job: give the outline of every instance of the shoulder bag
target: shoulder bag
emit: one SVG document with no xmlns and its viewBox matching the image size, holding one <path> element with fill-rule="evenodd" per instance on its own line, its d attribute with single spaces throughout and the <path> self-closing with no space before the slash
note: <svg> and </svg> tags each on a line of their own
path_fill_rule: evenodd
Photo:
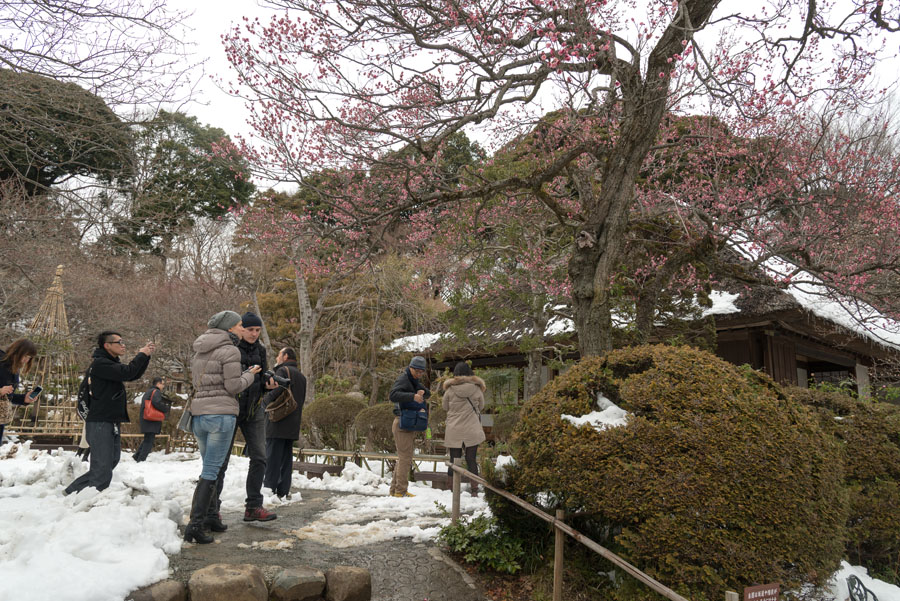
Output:
<svg viewBox="0 0 900 601">
<path fill-rule="evenodd" d="M 295 411 L 298 407 L 297 403 L 292 394 L 290 387 L 284 387 L 278 396 L 266 406 L 265 412 L 267 417 L 271 422 L 275 423 L 282 420 Z M 287 369 L 289 380 L 291 377 L 290 370 Z"/>
<path fill-rule="evenodd" d="M 144 406 L 143 417 L 145 421 L 154 422 L 162 422 L 166 415 L 161 411 L 154 407 L 152 401 L 156 391 L 153 391 L 150 398 L 143 402 Z"/>
</svg>

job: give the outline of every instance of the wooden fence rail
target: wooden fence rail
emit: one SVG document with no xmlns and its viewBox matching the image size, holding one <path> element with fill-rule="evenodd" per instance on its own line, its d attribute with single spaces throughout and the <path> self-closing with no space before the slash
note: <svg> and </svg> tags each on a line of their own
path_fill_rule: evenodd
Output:
<svg viewBox="0 0 900 601">
<path fill-rule="evenodd" d="M 646 574 L 617 555 L 564 523 L 562 511 L 553 517 L 509 492 L 495 487 L 479 476 L 468 471 L 461 466 L 462 458 L 455 458 L 450 466 L 453 471 L 452 500 L 451 518 L 454 523 L 459 519 L 459 502 L 461 477 L 465 477 L 481 485 L 552 525 L 556 535 L 555 548 L 553 601 L 562 601 L 562 534 L 568 535 L 593 551 L 599 554 L 653 590 L 673 601 L 688 601 L 687 599 Z"/>
</svg>

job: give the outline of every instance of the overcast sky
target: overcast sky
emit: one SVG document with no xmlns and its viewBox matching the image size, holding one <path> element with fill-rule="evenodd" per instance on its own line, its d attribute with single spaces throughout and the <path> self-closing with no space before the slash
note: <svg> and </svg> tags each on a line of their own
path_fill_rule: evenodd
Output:
<svg viewBox="0 0 900 601">
<path fill-rule="evenodd" d="M 226 59 L 221 37 L 230 27 L 241 22 L 244 16 L 251 18 L 258 17 L 264 22 L 268 22 L 270 16 L 278 11 L 261 7 L 256 0 L 223 0 L 216 2 L 205 0 L 183 0 L 177 5 L 180 9 L 194 12 L 185 24 L 193 30 L 187 38 L 195 44 L 196 60 L 205 60 L 205 74 L 195 97 L 195 101 L 183 107 L 175 107 L 197 117 L 202 123 L 220 127 L 233 137 L 238 134 L 249 137 L 253 134 L 246 122 L 247 114 L 243 100 L 231 97 L 216 85 L 214 78 L 226 81 L 233 80 L 233 74 Z M 897 59 L 898 50 L 896 39 L 891 39 L 894 58 L 882 64 L 878 71 L 883 85 L 896 85 L 900 63 Z"/>
</svg>

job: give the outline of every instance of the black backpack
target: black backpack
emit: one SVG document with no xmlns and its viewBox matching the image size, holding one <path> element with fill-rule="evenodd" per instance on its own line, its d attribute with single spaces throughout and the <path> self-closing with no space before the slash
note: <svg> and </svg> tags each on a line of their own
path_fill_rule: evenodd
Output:
<svg viewBox="0 0 900 601">
<path fill-rule="evenodd" d="M 76 410 L 80 418 L 85 421 L 89 411 L 91 403 L 90 376 L 92 365 L 86 371 L 79 388 L 76 399 Z"/>
</svg>

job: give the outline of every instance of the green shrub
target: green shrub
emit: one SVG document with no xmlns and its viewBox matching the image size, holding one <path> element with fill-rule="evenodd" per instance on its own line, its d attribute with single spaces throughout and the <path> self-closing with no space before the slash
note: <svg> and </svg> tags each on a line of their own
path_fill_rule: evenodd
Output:
<svg viewBox="0 0 900 601">
<path fill-rule="evenodd" d="M 303 412 L 303 419 L 311 428 L 315 430 L 324 445 L 331 448 L 347 450 L 354 450 L 356 446 L 353 426 L 356 416 L 366 408 L 366 403 L 357 394 L 339 394 L 316 398 L 312 403 L 305 406 Z"/>
<path fill-rule="evenodd" d="M 507 410 L 494 416 L 491 432 L 495 441 L 499 443 L 508 443 L 520 419 L 520 412 L 517 410 Z"/>
<path fill-rule="evenodd" d="M 722 599 L 725 591 L 760 582 L 780 581 L 785 590 L 797 590 L 804 585 L 822 585 L 836 569 L 842 556 L 847 509 L 842 487 L 843 473 L 838 445 L 807 408 L 786 398 L 779 387 L 766 376 L 731 365 L 709 353 L 686 347 L 644 346 L 613 351 L 605 356 L 584 359 L 525 403 L 513 441 L 519 470 L 511 488 L 516 495 L 534 498 L 543 490 L 564 510 L 585 515 L 584 526 L 609 538 L 609 546 L 641 569 L 695 601 Z M 580 416 L 595 410 L 601 394 L 633 414 L 626 426 L 599 431 L 587 426 L 578 428 L 560 418 L 561 414 Z M 627 576 L 610 594 L 619 599 L 649 598 L 654 594 Z"/>
<path fill-rule="evenodd" d="M 460 554 L 466 562 L 476 565 L 482 570 L 490 570 L 503 573 L 515 574 L 521 569 L 520 558 L 522 554 L 522 543 L 507 532 L 503 532 L 495 518 L 483 515 L 470 519 L 462 518 L 455 524 L 451 524 L 442 528 L 437 539 L 446 544 L 450 551 Z"/>
<path fill-rule="evenodd" d="M 370 450 L 393 453 L 397 451 L 392 432 L 392 425 L 394 420 L 393 403 L 379 403 L 361 411 L 356 417 L 354 426 L 358 435 L 366 437 L 367 444 L 365 449 Z"/>
<path fill-rule="evenodd" d="M 819 411 L 823 428 L 833 433 L 844 447 L 845 481 L 849 496 L 848 539 L 846 555 L 855 564 L 864 566 L 883 579 L 900 584 L 900 406 L 862 401 L 836 390 L 791 388 L 787 391 L 792 398 Z"/>
</svg>

